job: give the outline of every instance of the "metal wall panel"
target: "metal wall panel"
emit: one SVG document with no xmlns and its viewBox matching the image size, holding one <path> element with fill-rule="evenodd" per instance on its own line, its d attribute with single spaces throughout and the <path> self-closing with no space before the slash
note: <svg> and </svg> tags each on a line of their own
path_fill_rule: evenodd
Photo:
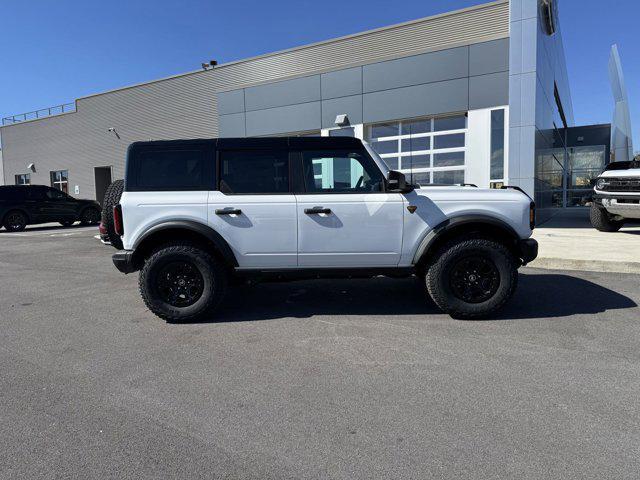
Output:
<svg viewBox="0 0 640 480">
<path fill-rule="evenodd" d="M 246 121 L 245 112 L 237 113 L 225 115 L 220 115 L 219 120 L 219 128 L 218 137 L 246 137 Z"/>
<path fill-rule="evenodd" d="M 360 94 L 362 93 L 362 68 L 356 67 L 322 74 L 321 79 L 321 95 L 322 99 L 328 99 Z"/>
<path fill-rule="evenodd" d="M 509 79 L 508 72 L 500 72 L 481 76 L 469 77 L 469 109 L 474 109 L 487 108 L 500 105 L 508 105 Z"/>
<path fill-rule="evenodd" d="M 364 93 L 446 80 L 466 77 L 470 74 L 468 68 L 469 64 L 469 50 L 467 46 L 408 57 L 363 66 L 363 89 Z"/>
<path fill-rule="evenodd" d="M 246 112 L 246 126 L 247 136 L 254 136 L 271 135 L 286 132 L 290 132 L 312 130 L 319 130 L 321 126 L 321 112 L 320 101 L 300 104 Z"/>
<path fill-rule="evenodd" d="M 222 115 L 238 113 L 245 111 L 245 107 L 244 90 L 236 90 L 234 91 L 221 92 L 217 94 L 218 115 Z"/>
<path fill-rule="evenodd" d="M 3 148 L 4 174 L 7 183 L 13 183 L 14 174 L 25 173 L 28 163 L 35 163 L 37 172 L 32 174 L 32 183 L 49 184 L 49 170 L 69 169 L 70 192 L 75 184 L 80 186 L 80 197 L 94 197 L 94 167 L 113 165 L 113 178 L 123 178 L 126 148 L 132 141 L 154 139 L 212 137 L 218 136 L 217 94 L 231 90 L 246 89 L 265 83 L 312 75 L 413 55 L 509 37 L 508 0 L 491 3 L 315 44 L 218 66 L 214 70 L 200 71 L 78 99 L 76 112 L 0 128 Z M 274 129 L 255 124 L 260 118 L 274 121 L 265 112 L 275 113 L 279 128 L 315 129 L 320 127 L 321 118 L 319 101 L 305 108 L 271 109 L 247 116 L 247 135 L 267 134 Z M 237 109 L 239 97 L 230 96 L 228 104 L 222 99 L 222 113 Z M 110 127 L 116 127 L 120 140 L 106 130 Z M 297 126 L 291 119 L 298 119 L 303 122 Z M 228 127 L 232 130 L 230 117 Z M 315 114 L 313 121 L 308 117 Z"/>
<path fill-rule="evenodd" d="M 465 78 L 428 84 L 370 93 L 363 95 L 363 121 L 367 123 L 384 121 L 390 119 L 398 119 L 453 112 L 468 111 L 468 91 L 469 79 Z"/>
<path fill-rule="evenodd" d="M 470 45 L 469 50 L 469 75 L 473 76 L 509 70 L 509 42 L 507 38 L 494 41 L 481 43 Z"/>
<path fill-rule="evenodd" d="M 278 82 L 247 88 L 245 90 L 245 98 L 246 110 L 250 111 L 316 101 L 320 100 L 320 75 L 310 76 Z"/>
<path fill-rule="evenodd" d="M 331 128 L 336 126 L 335 123 L 336 116 L 340 114 L 347 114 L 351 124 L 358 124 L 362 123 L 362 114 L 363 104 L 362 95 L 353 95 L 355 96 L 344 97 L 326 100 L 322 100 L 322 128 Z"/>
</svg>

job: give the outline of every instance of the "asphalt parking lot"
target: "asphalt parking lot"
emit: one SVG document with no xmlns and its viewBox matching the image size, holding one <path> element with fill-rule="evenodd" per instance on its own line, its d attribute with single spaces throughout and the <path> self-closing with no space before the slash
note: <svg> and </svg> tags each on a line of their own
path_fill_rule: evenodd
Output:
<svg viewBox="0 0 640 480">
<path fill-rule="evenodd" d="M 148 313 L 138 295 L 136 275 L 123 276 L 110 265 L 112 249 L 95 240 L 96 228 L 42 228 L 10 235 L 0 231 L 0 478 L 306 478 L 366 479 L 379 478 L 638 478 L 640 461 L 640 275 L 522 269 L 518 294 L 497 320 L 472 322 L 456 321 L 440 313 L 423 295 L 417 281 L 389 279 L 301 282 L 238 288 L 228 297 L 216 321 L 183 325 L 168 324 Z"/>
</svg>

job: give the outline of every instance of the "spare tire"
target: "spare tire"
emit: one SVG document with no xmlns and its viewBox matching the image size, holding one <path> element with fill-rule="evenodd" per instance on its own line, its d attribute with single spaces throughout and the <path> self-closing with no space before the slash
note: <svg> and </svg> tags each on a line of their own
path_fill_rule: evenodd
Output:
<svg viewBox="0 0 640 480">
<path fill-rule="evenodd" d="M 123 249 L 123 245 L 121 237 L 117 235 L 114 228 L 113 213 L 113 207 L 119 203 L 124 187 L 124 180 L 116 180 L 107 187 L 102 205 L 101 222 L 107 231 L 107 235 L 112 246 L 119 250 Z"/>
</svg>

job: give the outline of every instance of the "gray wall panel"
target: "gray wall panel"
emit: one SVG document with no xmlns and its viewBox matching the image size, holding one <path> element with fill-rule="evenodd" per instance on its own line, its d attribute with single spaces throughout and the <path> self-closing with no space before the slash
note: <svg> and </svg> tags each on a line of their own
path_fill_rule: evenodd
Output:
<svg viewBox="0 0 640 480">
<path fill-rule="evenodd" d="M 362 67 L 340 70 L 323 74 L 321 75 L 321 93 L 322 99 L 328 99 L 353 95 L 362 94 Z"/>
<path fill-rule="evenodd" d="M 398 119 L 450 112 L 466 111 L 468 107 L 468 78 L 429 84 L 371 93 L 363 95 L 363 119 L 364 123 L 383 121 L 389 119 Z"/>
<path fill-rule="evenodd" d="M 472 76 L 505 71 L 509 69 L 509 39 L 501 39 L 494 41 L 481 43 L 470 45 L 469 50 L 469 74 Z"/>
<path fill-rule="evenodd" d="M 245 112 L 225 115 L 221 115 L 219 119 L 219 137 L 242 137 L 246 136 L 245 121 Z"/>
<path fill-rule="evenodd" d="M 506 105 L 509 103 L 508 94 L 509 80 L 508 72 L 497 73 L 485 75 L 469 78 L 469 109 L 475 109 L 486 108 L 499 105 Z"/>
<path fill-rule="evenodd" d="M 249 111 L 303 103 L 320 100 L 320 75 L 314 75 L 316 76 L 306 77 L 273 83 L 245 89 L 245 94 L 246 110 Z"/>
<path fill-rule="evenodd" d="M 243 112 L 245 111 L 244 90 L 240 89 L 241 90 L 223 92 L 217 93 L 218 107 L 218 114 L 223 115 Z"/>
<path fill-rule="evenodd" d="M 280 107 L 269 109 L 252 111 L 246 113 L 247 136 L 253 136 L 270 135 L 279 133 L 312 130 L 320 129 L 321 125 L 320 102 L 311 102 L 302 104 Z"/>
<path fill-rule="evenodd" d="M 363 89 L 365 93 L 433 82 L 464 77 L 468 76 L 468 47 L 451 49 L 363 66 Z"/>
<path fill-rule="evenodd" d="M 322 128 L 331 128 L 336 126 L 335 123 L 336 116 L 340 114 L 347 114 L 351 124 L 357 124 L 362 123 L 362 95 L 356 95 L 352 96 L 326 100 L 322 100 Z"/>
</svg>

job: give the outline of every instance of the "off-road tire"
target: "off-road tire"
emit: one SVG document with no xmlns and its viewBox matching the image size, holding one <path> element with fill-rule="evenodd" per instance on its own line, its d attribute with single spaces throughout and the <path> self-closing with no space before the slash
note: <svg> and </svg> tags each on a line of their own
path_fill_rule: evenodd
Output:
<svg viewBox="0 0 640 480">
<path fill-rule="evenodd" d="M 82 225 L 94 225 L 99 223 L 101 215 L 101 212 L 96 208 L 88 207 L 83 210 L 80 215 L 80 221 Z"/>
<path fill-rule="evenodd" d="M 7 231 L 12 232 L 16 232 L 23 231 L 26 227 L 28 219 L 25 214 L 17 210 L 13 210 L 8 212 L 5 216 L 3 220 L 3 225 Z"/>
<path fill-rule="evenodd" d="M 113 206 L 117 205 L 120 201 L 124 186 L 124 180 L 116 180 L 107 187 L 102 205 L 102 210 L 101 221 L 107 231 L 107 235 L 112 246 L 119 250 L 123 249 L 122 239 L 115 231 L 113 219 Z"/>
<path fill-rule="evenodd" d="M 428 292 L 431 297 L 438 307 L 455 319 L 477 319 L 490 318 L 508 302 L 513 295 L 517 287 L 519 262 L 506 246 L 494 240 L 478 238 L 463 238 L 450 241 L 444 245 L 432 256 L 433 260 L 427 265 L 425 280 Z M 465 301 L 454 294 L 452 270 L 463 261 L 472 258 L 478 258 L 493 265 L 497 274 L 498 281 L 497 288 L 491 297 L 478 303 L 473 303 Z"/>
<path fill-rule="evenodd" d="M 170 244 L 159 248 L 147 259 L 139 275 L 139 290 L 146 306 L 157 316 L 171 323 L 194 322 L 209 319 L 224 297 L 228 286 L 228 275 L 221 262 L 200 247 L 188 244 Z M 159 275 L 167 265 L 177 262 L 187 262 L 198 270 L 204 283 L 201 296 L 193 304 L 183 307 L 176 307 L 164 300 L 159 290 Z"/>
<path fill-rule="evenodd" d="M 590 220 L 593 227 L 602 232 L 615 232 L 619 230 L 623 225 L 623 221 L 616 221 L 611 219 L 608 213 L 605 209 L 594 204 L 592 204 L 590 210 Z"/>
</svg>

